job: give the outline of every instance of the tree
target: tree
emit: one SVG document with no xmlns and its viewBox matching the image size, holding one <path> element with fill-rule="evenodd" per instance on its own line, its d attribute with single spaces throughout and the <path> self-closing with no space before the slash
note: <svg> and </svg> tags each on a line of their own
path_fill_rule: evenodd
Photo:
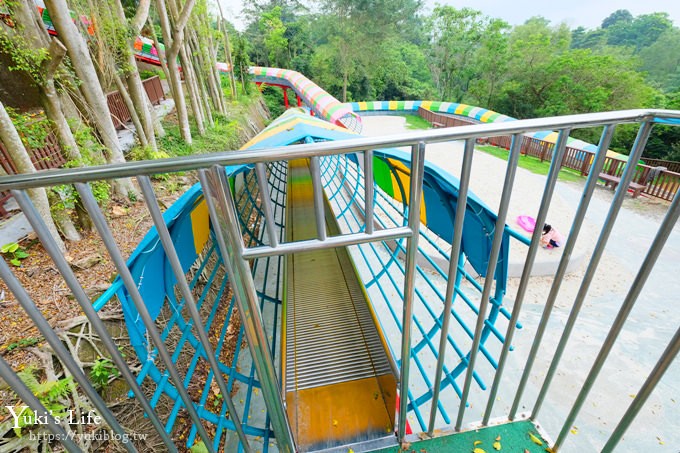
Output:
<svg viewBox="0 0 680 453">
<path fill-rule="evenodd" d="M 503 84 L 501 97 L 496 104 L 500 111 L 519 118 L 528 118 L 536 115 L 536 110 L 545 104 L 547 90 L 555 82 L 554 75 L 550 69 L 553 58 L 569 49 L 570 32 L 564 23 L 552 28 L 549 21 L 540 17 L 530 19 L 523 24 L 514 28 L 509 37 L 510 54 L 509 58 L 507 82 Z"/>
<path fill-rule="evenodd" d="M 249 94 L 249 75 L 248 71 L 251 64 L 248 53 L 245 39 L 240 35 L 236 37 L 233 56 L 234 68 L 233 70 L 238 74 L 242 85 L 242 89 L 245 94 Z"/>
<path fill-rule="evenodd" d="M 626 9 L 619 9 L 611 14 L 606 18 L 602 21 L 601 28 L 606 29 L 610 27 L 615 25 L 624 24 L 628 25 L 632 23 L 633 17 L 631 13 Z"/>
<path fill-rule="evenodd" d="M 493 73 L 497 64 L 503 64 L 507 50 L 507 40 L 505 33 L 508 26 L 505 22 L 485 16 L 480 12 L 469 8 L 457 9 L 450 6 L 436 6 L 427 24 L 431 42 L 431 69 L 441 99 L 449 101 L 464 102 L 473 83 L 483 73 L 487 80 L 481 83 L 474 83 L 475 99 L 481 97 L 488 101 L 490 92 L 496 92 L 498 79 Z"/>
<path fill-rule="evenodd" d="M 258 23 L 261 34 L 262 32 L 264 44 L 267 52 L 267 65 L 277 67 L 285 67 L 287 61 L 288 40 L 284 37 L 286 29 L 281 20 L 281 7 L 277 6 L 269 11 L 263 13 Z"/>
<path fill-rule="evenodd" d="M 665 32 L 650 46 L 641 50 L 639 54 L 642 64 L 642 69 L 647 73 L 649 80 L 657 84 L 664 90 L 668 92 L 677 91 L 680 87 L 680 29 L 675 27 Z"/>
<path fill-rule="evenodd" d="M 125 161 L 108 108 L 105 96 L 97 76 L 95 68 L 83 37 L 72 20 L 65 0 L 45 0 L 49 14 L 60 38 L 64 43 L 74 69 L 81 83 L 80 88 L 88 105 L 91 116 L 101 139 L 107 149 L 106 159 L 110 163 L 121 163 Z M 137 192 L 130 178 L 121 178 L 113 182 L 114 193 L 119 196 L 124 197 L 136 196 Z"/>
<path fill-rule="evenodd" d="M 3 104 L 0 101 L 0 139 L 3 143 L 16 167 L 19 173 L 35 173 L 36 171 L 16 129 L 13 124 Z M 65 246 L 52 219 L 48 199 L 44 188 L 28 189 L 28 194 L 33 204 L 45 223 L 50 233 L 61 251 L 65 251 Z"/>
<path fill-rule="evenodd" d="M 156 0 L 157 11 L 159 16 L 165 45 L 166 55 L 166 62 L 168 69 L 169 77 L 180 127 L 180 132 L 183 139 L 187 144 L 191 144 L 192 140 L 185 100 L 177 63 L 177 59 L 184 43 L 184 30 L 190 18 L 191 12 L 196 0 L 187 0 L 180 13 L 173 0 L 169 0 L 168 7 L 165 0 Z M 168 13 L 169 8 L 173 18 L 172 27 Z"/>
<path fill-rule="evenodd" d="M 665 32 L 672 28 L 672 22 L 667 13 L 650 13 L 652 14 L 641 15 L 636 17 L 631 21 L 620 20 L 611 25 L 607 28 L 608 42 L 609 45 L 623 46 L 630 46 L 637 52 L 646 47 L 651 45 Z"/>
</svg>

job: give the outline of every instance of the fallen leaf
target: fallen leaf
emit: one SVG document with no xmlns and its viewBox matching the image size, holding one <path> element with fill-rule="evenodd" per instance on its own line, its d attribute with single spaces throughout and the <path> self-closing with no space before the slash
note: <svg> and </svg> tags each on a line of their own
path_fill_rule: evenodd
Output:
<svg viewBox="0 0 680 453">
<path fill-rule="evenodd" d="M 501 439 L 501 435 L 498 435 L 495 440 L 498 441 L 502 440 Z"/>
<path fill-rule="evenodd" d="M 497 441 L 493 443 L 493 448 L 496 450 L 501 450 L 501 443 L 498 441 Z"/>
<path fill-rule="evenodd" d="M 578 428 L 575 426 L 574 425 L 570 431 L 571 433 L 575 435 L 578 434 Z"/>
<path fill-rule="evenodd" d="M 486 453 L 486 451 L 481 448 L 474 448 L 473 453 Z"/>
<path fill-rule="evenodd" d="M 337 427 L 338 425 L 338 420 L 334 419 L 333 419 L 332 423 L 334 427 Z"/>
<path fill-rule="evenodd" d="M 482 444 L 482 441 L 478 440 L 474 442 L 473 445 L 473 446 L 477 447 L 475 446 Z"/>
<path fill-rule="evenodd" d="M 542 447 L 543 443 L 538 437 L 531 433 L 528 433 L 530 438 L 535 444 L 540 445 L 541 445 Z"/>
<path fill-rule="evenodd" d="M 421 432 L 416 435 L 420 438 L 418 439 L 424 440 L 429 439 L 429 437 L 426 433 L 422 432 Z"/>
</svg>

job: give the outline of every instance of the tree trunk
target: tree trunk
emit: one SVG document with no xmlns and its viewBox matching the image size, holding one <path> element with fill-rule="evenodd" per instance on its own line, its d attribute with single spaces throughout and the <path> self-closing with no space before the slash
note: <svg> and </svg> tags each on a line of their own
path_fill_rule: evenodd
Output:
<svg viewBox="0 0 680 453">
<path fill-rule="evenodd" d="M 54 74 L 61 63 L 66 53 L 66 49 L 58 39 L 50 39 L 43 26 L 42 19 L 38 16 L 36 8 L 30 3 L 18 2 L 14 7 L 12 15 L 19 26 L 14 28 L 32 47 L 46 49 L 49 54 L 49 58 L 43 61 L 41 69 L 44 78 L 36 81 L 41 101 L 47 117 L 54 125 L 62 150 L 68 160 L 77 161 L 81 159 L 80 151 L 62 110 L 61 101 L 55 87 L 54 80 Z"/>
<path fill-rule="evenodd" d="M 58 208 L 57 206 L 62 205 L 62 201 L 59 195 L 53 191 L 49 190 L 48 189 L 47 194 L 48 201 L 51 207 L 51 215 L 58 229 L 67 241 L 77 242 L 83 239 L 74 225 L 67 211 L 63 208 Z"/>
<path fill-rule="evenodd" d="M 147 18 L 149 8 L 150 0 L 144 0 L 139 3 L 136 15 L 133 19 L 130 27 L 132 36 L 128 42 L 128 47 L 125 51 L 127 56 L 127 64 L 125 70 L 125 76 L 127 83 L 129 94 L 144 131 L 148 145 L 154 152 L 158 150 L 155 137 L 154 125 L 148 104 L 148 98 L 142 83 L 133 51 L 135 40 Z M 122 23 L 126 23 L 127 20 L 120 0 L 114 2 L 118 18 Z"/>
<path fill-rule="evenodd" d="M 148 18 L 148 23 L 151 33 L 152 38 L 159 57 L 159 62 L 164 73 L 167 81 L 170 82 L 170 74 L 167 63 L 166 56 L 166 52 L 163 50 L 161 50 L 161 45 L 158 39 L 155 31 L 153 22 Z M 169 82 L 170 94 L 174 99 L 174 93 L 172 93 L 172 86 Z"/>
<path fill-rule="evenodd" d="M 190 14 L 196 0 L 187 0 L 181 12 L 177 13 L 173 0 L 171 0 L 168 4 L 173 17 L 174 28 L 171 27 L 165 0 L 156 0 L 157 9 L 161 24 L 166 50 L 168 70 L 177 112 L 181 135 L 184 141 L 188 144 L 192 143 L 191 133 L 188 118 L 185 101 L 176 60 L 178 56 L 184 40 L 184 29 L 190 17 Z"/>
<path fill-rule="evenodd" d="M 81 83 L 80 87 L 95 121 L 96 127 L 102 140 L 108 151 L 107 159 L 108 163 L 121 163 L 125 161 L 108 108 L 105 96 L 99 81 L 85 41 L 72 20 L 65 0 L 46 0 L 45 2 L 58 35 L 65 45 L 75 71 Z M 123 178 L 113 182 L 114 193 L 119 196 L 124 197 L 136 196 L 138 193 L 130 178 Z"/>
<path fill-rule="evenodd" d="M 343 103 L 347 102 L 347 91 L 348 79 L 348 75 L 347 71 L 343 71 L 343 77 L 342 96 L 342 101 Z"/>
<path fill-rule="evenodd" d="M 113 78 L 117 88 L 129 112 L 139 140 L 142 147 L 145 147 L 149 146 L 149 142 L 147 138 L 147 134 L 136 109 L 133 101 L 125 85 L 119 75 L 114 70 Z"/>
<path fill-rule="evenodd" d="M 0 101 L 0 139 L 3 143 L 16 167 L 19 173 L 37 173 L 24 146 L 2 103 Z M 56 226 L 52 218 L 45 188 L 29 189 L 27 193 L 36 209 L 44 221 L 50 233 L 61 251 L 65 251 L 65 246 L 59 234 Z"/>
<path fill-rule="evenodd" d="M 224 16 L 220 1 L 217 2 L 220 13 L 220 17 L 218 21 L 219 30 L 223 32 L 224 36 L 225 44 L 225 54 L 227 58 L 227 62 L 229 66 L 229 76 L 231 92 L 233 99 L 237 97 L 237 93 L 235 77 L 234 73 L 235 69 L 233 66 L 232 56 L 230 47 L 228 31 L 225 23 Z"/>
<path fill-rule="evenodd" d="M 199 99 L 200 94 L 199 93 L 192 62 L 188 57 L 184 44 L 182 45 L 179 53 L 185 79 L 185 85 L 188 91 L 192 110 L 197 127 L 199 135 L 205 135 L 205 129 L 203 113 Z"/>
<path fill-rule="evenodd" d="M 205 40 L 206 50 L 204 53 L 204 59 L 206 60 L 204 63 L 207 74 L 209 86 L 211 87 L 211 91 L 215 91 L 215 99 L 217 103 L 217 108 L 222 115 L 227 115 L 226 98 L 221 87 L 221 82 L 219 72 L 217 68 L 217 53 L 216 45 L 211 34 L 209 32 Z M 203 27 L 210 28 L 207 17 L 203 17 Z M 201 40 L 199 35 L 197 42 L 200 47 Z"/>
</svg>

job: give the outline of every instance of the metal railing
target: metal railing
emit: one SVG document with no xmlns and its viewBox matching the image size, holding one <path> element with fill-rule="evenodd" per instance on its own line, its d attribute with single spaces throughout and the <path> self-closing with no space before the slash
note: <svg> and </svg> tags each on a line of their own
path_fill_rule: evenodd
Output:
<svg viewBox="0 0 680 453">
<path fill-rule="evenodd" d="M 423 131 L 385 137 L 361 138 L 343 141 L 305 144 L 287 147 L 228 152 L 85 168 L 63 169 L 28 175 L 16 175 L 0 178 L 0 191 L 11 190 L 81 308 L 94 327 L 134 395 L 138 399 L 169 451 L 177 450 L 81 286 L 26 194 L 27 189 L 62 184 L 74 184 L 135 305 L 197 430 L 209 451 L 216 451 L 185 386 L 134 283 L 88 183 L 104 179 L 136 177 L 196 327 L 204 325 L 181 270 L 177 268 L 176 252 L 163 223 L 148 177 L 154 174 L 198 170 L 217 240 L 245 327 L 246 337 L 280 451 L 294 452 L 295 444 L 284 406 L 248 261 L 260 257 L 281 255 L 309 250 L 407 238 L 405 262 L 402 347 L 401 351 L 397 440 L 405 439 L 408 400 L 413 288 L 426 144 L 465 140 L 465 156 L 461 170 L 459 207 L 450 244 L 459 249 L 475 139 L 501 135 L 513 136 L 495 231 L 504 230 L 520 152 L 522 133 L 550 129 L 560 132 L 535 224 L 542 225 L 547 217 L 571 129 L 604 126 L 602 137 L 556 272 L 508 419 L 514 421 L 545 334 L 566 269 L 580 231 L 617 123 L 641 123 L 629 161 L 637 162 L 644 149 L 652 124 L 658 120 L 680 121 L 680 111 L 635 110 L 528 120 Z M 261 193 L 270 193 L 264 173 L 264 164 L 300 158 L 310 158 L 315 197 L 322 197 L 318 160 L 321 156 L 365 152 L 367 168 L 371 166 L 370 150 L 401 146 L 411 147 L 411 174 L 408 225 L 384 229 L 366 228 L 364 232 L 327 237 L 322 233 L 314 240 L 284 243 L 268 230 L 269 245 L 245 246 L 231 189 L 223 168 L 227 165 L 255 164 Z M 552 449 L 560 449 L 575 418 L 579 413 L 680 214 L 680 196 L 671 205 L 616 317 Z M 581 309 L 635 171 L 635 165 L 625 167 L 604 224 L 531 416 L 537 418 Z M 533 234 L 495 376 L 481 424 L 489 423 L 539 246 L 540 227 Z M 602 450 L 611 452 L 679 351 L 680 329 L 668 344 L 657 364 Z M 0 259 L 0 275 L 61 359 L 68 365 L 68 352 L 58 344 L 49 325 L 4 261 Z M 462 396 L 454 429 L 460 431 L 472 380 L 493 279 L 485 279 Z M 207 355 L 245 451 L 250 451 L 249 438 L 238 428 L 241 424 L 225 385 L 208 339 L 199 327 L 199 340 Z M 0 358 L 0 375 L 27 405 L 40 414 L 47 413 L 6 362 Z M 73 376 L 115 433 L 122 430 L 112 412 L 103 405 L 82 371 L 72 369 Z M 373 175 L 365 172 L 366 225 L 372 225 Z M 47 416 L 47 425 L 69 451 L 79 451 L 53 419 Z M 501 245 L 501 234 L 495 235 L 488 262 L 487 275 L 494 274 Z M 431 411 L 436 411 L 443 364 L 437 364 Z M 458 267 L 454 262 L 449 268 L 446 303 L 450 302 Z M 262 207 L 266 224 L 275 222 L 265 199 Z M 315 203 L 316 221 L 323 222 L 323 204 Z M 443 311 L 443 324 L 448 327 L 450 310 Z M 435 415 L 430 416 L 429 433 L 433 432 Z M 128 451 L 136 451 L 134 444 L 124 441 Z M 440 346 L 440 357 L 444 357 L 445 335 Z"/>
</svg>

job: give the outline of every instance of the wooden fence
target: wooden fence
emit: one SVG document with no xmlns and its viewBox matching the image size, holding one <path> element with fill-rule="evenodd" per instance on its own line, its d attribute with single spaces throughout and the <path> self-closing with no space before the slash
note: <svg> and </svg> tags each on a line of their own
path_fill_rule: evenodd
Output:
<svg viewBox="0 0 680 453">
<path fill-rule="evenodd" d="M 107 101 L 112 120 L 116 129 L 122 129 L 124 125 L 133 118 L 119 91 L 115 91 L 107 94 Z M 163 88 L 159 77 L 155 76 L 143 81 L 143 85 L 146 92 L 152 105 L 157 105 L 165 98 Z"/>
<path fill-rule="evenodd" d="M 62 154 L 57 138 L 51 131 L 47 137 L 44 145 L 38 148 L 31 148 L 27 150 L 36 170 L 45 170 L 62 167 L 67 161 Z M 119 92 L 115 91 L 107 95 L 107 100 L 112 119 L 117 130 L 122 128 L 125 123 L 131 120 L 130 113 Z M 159 77 L 155 76 L 143 81 L 143 86 L 153 106 L 159 104 L 165 97 L 162 85 Z M 0 165 L 7 174 L 15 174 L 17 170 L 2 142 L 0 142 Z M 4 205 L 12 196 L 7 192 L 0 192 L 0 220 L 9 217 L 9 213 L 4 209 Z"/>
<path fill-rule="evenodd" d="M 638 164 L 632 181 L 645 186 L 643 193 L 666 200 L 671 201 L 680 188 L 680 162 L 666 161 L 643 158 L 646 164 Z M 561 166 L 572 169 L 580 172 L 584 176 L 588 175 L 593 161 L 594 153 L 588 151 L 567 147 Z M 555 144 L 523 135 L 520 150 L 521 154 L 532 156 L 544 161 L 548 161 L 552 159 Z M 436 127 L 452 127 L 464 125 L 481 124 L 475 120 L 438 113 L 419 107 L 418 114 Z M 615 176 L 620 177 L 627 162 L 623 160 L 610 157 L 606 157 L 602 172 Z M 510 149 L 511 141 L 511 136 L 496 136 L 477 140 L 481 143 L 486 143 L 506 149 Z M 661 169 L 655 167 L 667 167 L 667 169 Z"/>
<path fill-rule="evenodd" d="M 28 149 L 29 155 L 33 164 L 37 170 L 46 170 L 60 167 L 66 163 L 66 159 L 62 155 L 58 140 L 52 131 L 47 136 L 44 146 Z M 17 170 L 4 145 L 0 141 L 0 165 L 6 174 L 16 174 Z M 5 202 L 11 198 L 10 192 L 0 192 L 0 220 L 9 216 L 9 214 L 4 208 Z"/>
<path fill-rule="evenodd" d="M 668 170 L 672 172 L 680 173 L 680 162 L 659 159 L 655 159 L 643 157 L 642 159 L 645 163 L 647 165 L 654 167 L 664 167 Z"/>
</svg>

